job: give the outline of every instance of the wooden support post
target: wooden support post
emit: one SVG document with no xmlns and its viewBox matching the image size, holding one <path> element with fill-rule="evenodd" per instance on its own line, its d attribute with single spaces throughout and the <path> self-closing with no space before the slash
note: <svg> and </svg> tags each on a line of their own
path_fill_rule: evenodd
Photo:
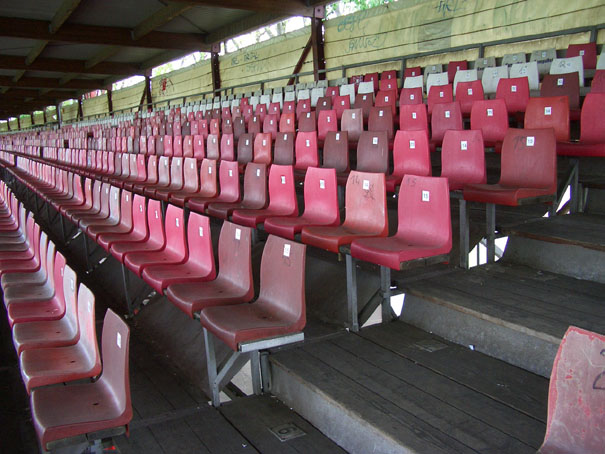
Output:
<svg viewBox="0 0 605 454">
<path fill-rule="evenodd" d="M 112 91 L 111 87 L 108 87 L 107 92 L 107 96 L 108 112 L 110 116 L 113 116 L 113 108 L 112 95 Z"/>
<path fill-rule="evenodd" d="M 325 79 L 325 73 L 320 71 L 325 70 L 324 46 L 323 23 L 323 18 L 325 14 L 325 8 L 322 6 L 318 6 L 314 8 L 314 15 L 311 19 L 312 22 L 311 27 L 311 37 L 313 53 L 313 62 L 314 80 L 316 81 Z"/>
<path fill-rule="evenodd" d="M 221 87 L 220 70 L 220 63 L 218 54 L 220 50 L 220 43 L 216 43 L 212 45 L 211 60 L 212 87 L 214 92 L 218 91 Z"/>
<path fill-rule="evenodd" d="M 293 71 L 292 76 L 288 81 L 287 85 L 293 85 L 296 81 L 297 77 L 294 76 L 300 72 L 303 65 L 311 49 L 312 45 L 312 37 L 310 37 L 302 52 L 300 57 Z"/>
</svg>

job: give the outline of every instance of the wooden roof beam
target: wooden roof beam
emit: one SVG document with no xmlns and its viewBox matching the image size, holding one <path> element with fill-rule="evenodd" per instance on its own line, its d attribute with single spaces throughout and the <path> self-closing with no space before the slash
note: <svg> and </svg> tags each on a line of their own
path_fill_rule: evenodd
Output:
<svg viewBox="0 0 605 454">
<path fill-rule="evenodd" d="M 313 15 L 313 7 L 309 7 L 305 1 L 299 0 L 259 0 L 255 1 L 245 0 L 222 0 L 219 2 L 212 0 L 171 0 L 174 2 L 191 4 L 197 6 L 210 6 L 216 8 L 243 10 L 258 12 L 287 13 L 292 16 L 300 15 L 309 17 Z"/>
<path fill-rule="evenodd" d="M 101 80 L 89 79 L 74 79 L 63 85 L 59 85 L 59 79 L 55 78 L 31 77 L 21 77 L 18 81 L 14 82 L 14 77 L 6 76 L 0 76 L 0 87 L 16 88 L 14 87 L 32 88 L 70 89 L 87 90 L 102 89 L 104 85 Z"/>
<path fill-rule="evenodd" d="M 92 68 L 85 68 L 86 61 L 80 60 L 63 59 L 47 58 L 39 58 L 30 65 L 27 65 L 24 57 L 8 55 L 0 55 L 0 69 L 27 70 L 40 71 L 86 73 L 91 74 L 124 75 L 126 76 L 140 73 L 139 68 L 135 65 L 125 63 L 113 62 L 102 62 Z"/>
</svg>

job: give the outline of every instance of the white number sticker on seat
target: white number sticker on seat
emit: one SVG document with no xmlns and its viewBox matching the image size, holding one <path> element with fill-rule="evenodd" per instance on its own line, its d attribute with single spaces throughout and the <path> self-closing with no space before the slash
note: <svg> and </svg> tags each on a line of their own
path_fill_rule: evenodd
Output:
<svg viewBox="0 0 605 454">
<path fill-rule="evenodd" d="M 517 93 L 517 87 L 516 85 L 512 85 L 511 88 L 511 92 L 515 93 L 516 91 Z"/>
<path fill-rule="evenodd" d="M 489 108 L 487 110 L 487 116 L 489 117 L 493 117 L 493 109 Z"/>
<path fill-rule="evenodd" d="M 417 114 L 416 112 L 412 112 L 412 119 L 417 119 Z"/>
<path fill-rule="evenodd" d="M 467 90 L 467 94 L 470 95 L 474 94 L 473 93 L 473 89 L 472 88 L 468 88 Z"/>
<path fill-rule="evenodd" d="M 372 139 L 372 143 L 373 145 L 377 145 L 378 143 L 378 137 L 373 137 Z"/>
<path fill-rule="evenodd" d="M 444 96 L 444 92 L 442 91 L 441 90 L 439 94 L 440 98 L 443 98 Z"/>
<path fill-rule="evenodd" d="M 546 108 L 545 106 L 544 113 L 546 116 L 550 116 L 552 113 L 552 108 L 549 106 L 547 106 Z"/>
<path fill-rule="evenodd" d="M 289 257 L 290 255 L 290 251 L 291 245 L 289 244 L 284 244 L 283 252 L 283 256 L 285 257 Z"/>
<path fill-rule="evenodd" d="M 379 112 L 379 117 L 382 117 L 384 112 L 381 110 Z"/>
<path fill-rule="evenodd" d="M 363 190 L 369 190 L 370 186 L 370 184 L 369 180 L 363 180 L 362 186 Z"/>
<path fill-rule="evenodd" d="M 232 177 L 233 176 L 233 172 L 232 169 L 229 169 L 229 177 Z"/>
<path fill-rule="evenodd" d="M 415 99 L 415 95 L 414 94 L 410 94 L 410 100 L 414 100 Z"/>
<path fill-rule="evenodd" d="M 200 226 L 199 229 L 199 236 L 202 237 L 203 237 L 203 227 Z"/>
<path fill-rule="evenodd" d="M 450 118 L 450 111 L 445 111 L 445 118 Z"/>
<path fill-rule="evenodd" d="M 310 140 L 307 139 L 306 142 L 306 147 L 310 147 Z"/>
<path fill-rule="evenodd" d="M 281 178 L 281 184 L 286 184 L 286 177 L 282 175 Z"/>
<path fill-rule="evenodd" d="M 179 218 L 177 218 L 179 217 L 175 218 L 175 221 L 176 227 L 179 227 Z"/>
<path fill-rule="evenodd" d="M 235 238 L 236 240 L 240 240 L 241 236 L 241 230 L 240 228 L 236 228 L 235 231 Z"/>
<path fill-rule="evenodd" d="M 461 142 L 460 140 L 460 147 L 463 151 L 468 149 L 468 142 L 466 140 L 462 140 Z"/>
<path fill-rule="evenodd" d="M 533 136 L 528 136 L 526 139 L 526 146 L 531 147 L 533 147 L 535 143 L 535 137 Z"/>
<path fill-rule="evenodd" d="M 321 179 L 320 178 L 319 183 L 320 189 L 325 189 L 325 180 Z"/>
<path fill-rule="evenodd" d="M 340 134 L 338 133 L 336 133 L 336 140 L 339 141 L 340 139 Z"/>
<path fill-rule="evenodd" d="M 430 200 L 430 192 L 425 190 L 423 190 L 422 193 L 422 201 L 425 202 L 429 202 Z"/>
<path fill-rule="evenodd" d="M 354 113 L 352 113 L 352 119 L 355 119 L 356 118 L 356 114 Z"/>
<path fill-rule="evenodd" d="M 411 149 L 415 149 L 416 147 L 415 140 L 410 140 L 409 143 L 409 148 Z"/>
<path fill-rule="evenodd" d="M 121 335 L 118 331 L 117 333 L 116 340 L 117 347 L 121 349 L 121 344 L 122 346 L 121 339 Z"/>
</svg>

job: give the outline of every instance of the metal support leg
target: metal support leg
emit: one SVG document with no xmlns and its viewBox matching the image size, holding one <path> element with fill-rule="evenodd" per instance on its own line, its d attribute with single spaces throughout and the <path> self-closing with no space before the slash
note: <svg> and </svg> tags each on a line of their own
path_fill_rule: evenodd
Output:
<svg viewBox="0 0 605 454">
<path fill-rule="evenodd" d="M 123 263 L 121 265 L 122 275 L 124 295 L 127 307 L 128 313 L 132 316 L 134 312 L 134 308 L 130 298 L 129 291 L 129 284 L 128 271 Z"/>
<path fill-rule="evenodd" d="M 460 230 L 459 234 L 460 248 L 460 267 L 467 270 L 469 267 L 470 238 L 469 227 L 469 214 L 466 200 L 459 198 L 459 226 Z"/>
<path fill-rule="evenodd" d="M 579 163 L 578 159 L 573 159 L 569 162 L 572 166 L 572 178 L 570 188 L 571 186 L 571 202 L 570 213 L 577 213 L 583 211 L 580 201 L 581 201 L 581 188 L 579 182 Z"/>
<path fill-rule="evenodd" d="M 495 263 L 495 235 L 496 213 L 496 209 L 495 204 L 489 202 L 486 206 L 486 231 L 487 235 L 486 239 L 487 249 L 487 263 Z"/>
<path fill-rule="evenodd" d="M 260 363 L 262 386 L 263 392 L 270 392 L 272 383 L 271 382 L 271 368 L 269 360 L 269 356 L 268 352 L 261 352 L 260 355 Z"/>
<path fill-rule="evenodd" d="M 381 303 L 382 311 L 382 323 L 386 323 L 391 321 L 395 318 L 395 314 L 393 312 L 391 304 L 391 269 L 381 265 L 380 270 L 381 285 L 382 305 Z"/>
<path fill-rule="evenodd" d="M 220 407 L 220 397 L 217 380 L 217 366 L 215 352 L 213 335 L 204 328 L 203 327 L 205 345 L 208 376 L 208 380 L 212 396 L 212 403 L 214 407 Z"/>
<path fill-rule="evenodd" d="M 67 238 L 66 237 L 66 232 L 64 219 L 63 215 L 59 214 L 60 220 L 61 231 L 63 243 L 65 243 Z"/>
<path fill-rule="evenodd" d="M 251 375 L 254 395 L 259 395 L 262 393 L 261 380 L 260 355 L 259 351 L 255 350 L 250 353 L 251 371 Z"/>
<path fill-rule="evenodd" d="M 347 290 L 347 302 L 348 308 L 349 328 L 354 332 L 359 332 L 358 312 L 357 289 L 356 274 L 355 259 L 350 254 L 346 254 L 346 268 Z"/>
<path fill-rule="evenodd" d="M 87 274 L 90 270 L 89 257 L 89 251 L 87 235 L 82 231 L 83 243 L 84 246 L 85 264 Z"/>
</svg>

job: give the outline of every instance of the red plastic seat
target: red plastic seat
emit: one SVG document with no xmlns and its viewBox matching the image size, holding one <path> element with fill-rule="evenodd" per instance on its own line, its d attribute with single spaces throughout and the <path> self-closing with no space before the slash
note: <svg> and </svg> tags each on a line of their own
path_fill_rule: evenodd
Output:
<svg viewBox="0 0 605 454">
<path fill-rule="evenodd" d="M 187 200 L 186 205 L 188 208 L 199 213 L 203 213 L 210 202 L 237 202 L 240 198 L 239 176 L 238 169 L 238 163 L 231 161 L 221 161 L 219 168 L 218 175 L 220 191 L 219 195 L 205 195 L 192 197 Z M 204 187 L 204 178 L 202 177 L 201 187 Z"/>
<path fill-rule="evenodd" d="M 294 165 L 294 147 L 296 132 L 280 132 L 277 136 L 275 141 L 274 150 L 274 158 L 273 163 L 281 165 Z"/>
<path fill-rule="evenodd" d="M 267 134 L 267 133 L 271 135 L 272 140 L 275 140 L 277 133 L 279 122 L 278 116 L 274 114 L 267 114 L 263 121 L 263 133 Z"/>
<path fill-rule="evenodd" d="M 225 133 L 221 136 L 220 145 L 220 155 L 222 160 L 226 160 L 233 161 L 235 160 L 235 156 L 234 139 L 233 133 Z"/>
<path fill-rule="evenodd" d="M 584 69 L 595 69 L 597 62 L 597 47 L 596 42 L 589 42 L 591 43 L 577 44 L 569 44 L 566 54 L 566 58 L 574 57 L 578 56 L 582 56 L 583 64 Z"/>
<path fill-rule="evenodd" d="M 167 202 L 173 194 L 180 193 L 183 189 L 184 185 L 183 174 L 184 176 L 183 163 L 183 157 L 174 157 L 171 162 L 170 169 L 170 184 L 165 188 L 155 190 L 154 198 Z"/>
<path fill-rule="evenodd" d="M 341 132 L 329 132 L 324 142 L 323 153 L 323 160 L 322 167 L 335 169 L 337 173 L 346 173 L 350 172 L 349 157 L 348 134 L 346 130 Z"/>
<path fill-rule="evenodd" d="M 591 93 L 605 93 L 605 70 L 596 70 L 593 78 L 591 84 Z"/>
<path fill-rule="evenodd" d="M 254 303 L 211 307 L 204 308 L 200 315 L 202 325 L 236 352 L 242 343 L 301 332 L 306 323 L 305 300 L 305 264 L 306 246 L 270 235 L 264 247 L 261 263 L 259 296 Z"/>
<path fill-rule="evenodd" d="M 404 78 L 411 77 L 415 77 L 421 75 L 422 75 L 422 70 L 420 66 L 415 67 L 405 68 L 404 73 Z"/>
<path fill-rule="evenodd" d="M 312 112 L 311 111 L 311 104 L 310 99 L 302 99 L 297 102 L 296 109 L 296 116 L 300 121 L 300 118 L 305 115 L 304 114 Z"/>
<path fill-rule="evenodd" d="M 456 101 L 460 102 L 461 110 L 462 114 L 468 116 L 470 115 L 473 106 L 475 102 L 482 101 L 484 100 L 483 86 L 480 80 L 464 82 L 459 82 L 457 87 L 455 99 Z"/>
<path fill-rule="evenodd" d="M 253 210 L 265 208 L 267 203 L 267 185 L 266 164 L 249 163 L 244 173 L 243 196 L 243 200 L 234 202 L 213 202 L 208 204 L 207 213 L 211 216 L 224 219 L 228 219 L 234 210 L 239 209 L 253 209 Z"/>
<path fill-rule="evenodd" d="M 142 186 L 140 191 L 137 191 L 138 185 L 135 185 L 134 190 L 143 194 L 148 197 L 154 197 L 156 189 L 163 189 L 167 188 L 170 184 L 170 158 L 166 157 L 159 157 L 157 164 L 157 182 L 152 185 L 149 180 Z"/>
<path fill-rule="evenodd" d="M 243 170 L 247 164 L 253 161 L 254 138 L 254 134 L 250 133 L 246 133 L 241 135 L 238 141 L 237 152 L 237 161 L 239 165 L 240 170 Z"/>
<path fill-rule="evenodd" d="M 411 104 L 407 105 L 400 105 L 399 126 L 400 130 L 423 130 L 428 132 L 428 117 L 426 104 Z"/>
<path fill-rule="evenodd" d="M 351 108 L 350 104 L 351 100 L 349 95 L 345 95 L 341 96 L 335 96 L 333 102 L 333 109 L 336 113 L 337 119 L 340 120 L 344 111 Z"/>
<path fill-rule="evenodd" d="M 570 133 L 569 104 L 568 96 L 558 96 L 560 97 L 536 98 L 531 98 L 527 105 L 524 125 L 526 129 L 553 128 L 555 132 L 555 137 L 558 142 L 564 142 L 569 141 Z"/>
<path fill-rule="evenodd" d="M 220 142 L 219 135 L 215 134 L 209 134 L 207 139 L 206 146 L 206 157 L 211 159 L 220 160 Z"/>
<path fill-rule="evenodd" d="M 442 148 L 442 169 L 441 176 L 448 179 L 450 190 L 462 190 L 466 184 L 486 184 L 486 172 L 484 144 L 481 130 L 450 130 L 445 132 Z"/>
<path fill-rule="evenodd" d="M 303 227 L 301 235 L 303 243 L 338 253 L 340 246 L 351 243 L 355 238 L 367 236 L 388 236 L 388 223 L 386 205 L 386 194 L 385 175 L 381 173 L 371 173 L 351 171 L 346 185 L 345 204 L 346 218 L 341 226 L 321 226 Z"/>
<path fill-rule="evenodd" d="M 51 449 L 54 443 L 68 439 L 82 441 L 78 436 L 94 433 L 117 434 L 126 430 L 133 416 L 130 393 L 129 372 L 129 327 L 109 308 L 104 318 L 102 338 L 103 372 L 99 379 L 93 383 L 77 384 L 60 387 L 37 389 L 32 392 L 30 403 L 33 423 L 38 438 L 43 449 Z M 120 432 L 110 432 L 118 427 Z"/>
<path fill-rule="evenodd" d="M 318 113 L 325 110 L 333 110 L 332 107 L 332 97 L 330 96 L 324 96 L 317 99 L 316 108 L 315 110 L 317 114 Z"/>
<path fill-rule="evenodd" d="M 161 264 L 146 266 L 143 270 L 141 276 L 150 286 L 161 294 L 168 285 L 196 281 L 212 280 L 216 276 L 209 218 L 196 213 L 191 213 L 187 223 L 187 243 L 185 247 L 185 259 L 177 263 L 169 260 Z M 168 232 L 170 237 L 172 232 Z"/>
<path fill-rule="evenodd" d="M 394 193 L 406 174 L 421 176 L 430 176 L 432 171 L 429 148 L 429 141 L 426 131 L 408 131 L 398 130 L 395 136 L 393 151 L 393 160 L 394 166 L 393 173 L 386 178 L 386 191 Z"/>
<path fill-rule="evenodd" d="M 368 121 L 368 131 L 375 132 L 379 131 L 383 131 L 387 133 L 387 137 L 390 142 L 393 138 L 394 134 L 393 121 L 394 123 L 393 116 L 391 110 L 389 106 L 383 107 L 372 107 Z"/>
<path fill-rule="evenodd" d="M 49 277 L 49 260 L 54 259 L 55 247 L 53 242 L 49 240 L 43 231 L 40 238 L 40 250 L 39 254 L 42 261 L 39 269 L 31 272 L 11 273 L 4 273 L 0 279 L 0 283 L 5 296 L 5 304 L 6 302 L 6 295 L 11 287 L 18 287 L 24 289 L 31 285 L 43 285 L 47 283 Z M 50 272 L 52 276 L 52 266 L 51 264 Z"/>
<path fill-rule="evenodd" d="M 402 263 L 413 260 L 447 254 L 452 250 L 452 234 L 450 208 L 450 199 L 447 179 L 443 178 L 406 175 L 403 180 L 399 191 L 398 204 L 398 229 L 394 236 L 386 238 L 367 238 L 355 239 L 351 244 L 351 253 L 352 257 L 397 270 L 401 269 Z"/>
<path fill-rule="evenodd" d="M 295 115 L 294 113 L 285 113 L 280 117 L 279 128 L 279 132 L 285 133 L 292 132 L 292 133 L 296 132 L 296 128 Z"/>
<path fill-rule="evenodd" d="M 268 133 L 260 133 L 255 135 L 254 141 L 254 145 L 253 154 L 254 152 L 253 162 L 266 164 L 267 166 L 271 165 L 272 161 L 272 134 Z"/>
<path fill-rule="evenodd" d="M 300 175 L 300 172 L 305 173 L 308 167 L 316 167 L 319 165 L 318 144 L 318 138 L 316 132 L 299 132 L 296 137 L 295 148 L 296 163 L 294 167 L 296 175 Z"/>
<path fill-rule="evenodd" d="M 122 219 L 130 217 L 131 228 L 127 231 L 127 221 L 122 229 L 109 232 L 103 232 L 98 235 L 96 239 L 97 243 L 108 252 L 112 244 L 122 242 L 143 241 L 147 234 L 147 222 L 146 218 L 147 214 L 145 198 L 139 195 L 134 195 L 131 204 L 131 212 L 129 217 L 123 210 Z"/>
<path fill-rule="evenodd" d="M 340 224 L 340 216 L 338 202 L 336 175 L 336 170 L 331 168 L 325 168 L 309 167 L 306 172 L 304 184 L 304 203 L 305 209 L 303 215 L 296 217 L 271 217 L 265 220 L 264 229 L 269 233 L 294 240 L 295 235 L 301 231 L 304 226 L 335 226 Z"/>
<path fill-rule="evenodd" d="M 73 207 L 67 206 L 62 212 L 65 216 L 73 222 L 76 223 L 75 217 L 82 215 L 86 213 L 89 214 L 98 213 L 100 208 L 101 198 L 101 187 L 103 183 L 99 180 L 95 180 L 93 184 L 90 179 L 87 179 L 85 185 L 86 203 L 82 205 L 77 205 Z M 89 182 L 92 186 L 88 186 Z"/>
<path fill-rule="evenodd" d="M 110 253 L 119 261 L 123 263 L 126 254 L 136 251 L 154 251 L 161 250 L 165 243 L 165 237 L 164 224 L 162 220 L 160 201 L 151 199 L 148 202 L 146 227 L 144 233 L 146 234 L 141 238 L 143 231 L 140 221 L 140 215 L 138 224 L 139 228 L 135 231 L 136 235 L 127 238 L 123 241 L 112 243 L 109 249 Z"/>
<path fill-rule="evenodd" d="M 319 111 L 318 118 L 318 122 L 317 129 L 319 141 L 323 143 L 328 132 L 338 130 L 338 118 L 335 110 L 323 110 Z M 316 132 L 314 131 L 300 131 L 306 133 Z"/>
<path fill-rule="evenodd" d="M 363 113 L 361 109 L 350 109 L 344 111 L 342 115 L 341 124 L 341 131 L 346 132 L 348 136 L 349 145 L 356 146 L 357 143 L 364 129 Z"/>
<path fill-rule="evenodd" d="M 581 112 L 580 133 L 580 140 L 577 142 L 565 142 L 557 144 L 557 153 L 561 155 L 576 156 L 605 156 L 605 128 L 603 128 L 603 120 L 605 117 L 605 93 L 589 93 L 585 97 Z"/>
<path fill-rule="evenodd" d="M 416 87 L 414 88 L 403 88 L 400 93 L 399 104 L 400 106 L 414 104 L 423 104 L 423 93 L 421 87 Z"/>
<path fill-rule="evenodd" d="M 486 147 L 496 147 L 496 151 L 500 151 L 502 142 L 508 129 L 508 115 L 505 102 L 501 99 L 476 101 L 473 105 L 471 112 L 471 129 L 476 130 L 481 130 Z"/>
<path fill-rule="evenodd" d="M 157 184 L 159 175 L 158 172 L 158 156 L 150 156 L 147 161 L 147 167 L 146 178 L 142 183 L 135 184 L 130 187 L 127 185 L 126 187 L 133 191 L 143 195 L 144 188 L 148 185 L 151 186 Z"/>
<path fill-rule="evenodd" d="M 196 194 L 199 190 L 199 176 L 197 164 L 197 160 L 193 158 L 184 158 L 183 163 L 183 186 L 179 191 L 171 192 L 169 194 L 169 199 L 170 203 L 183 207 L 187 198 Z M 213 160 L 204 159 L 202 162 L 202 168 L 205 162 L 207 166 L 209 162 L 213 164 Z M 201 171 L 201 172 L 205 177 L 208 172 Z"/>
<path fill-rule="evenodd" d="M 367 123 L 372 107 L 374 107 L 373 99 L 373 95 L 368 93 L 360 93 L 356 95 L 355 101 L 353 105 L 353 109 L 362 109 L 364 123 Z M 343 112 L 343 117 L 345 114 Z"/>
<path fill-rule="evenodd" d="M 545 437 L 539 452 L 543 454 L 600 453 L 603 449 L 603 436 L 605 429 L 603 417 L 605 406 L 605 393 L 601 391 L 605 386 L 605 354 L 605 336 L 570 325 L 562 340 L 554 361 L 550 379 L 547 424 Z"/>
<path fill-rule="evenodd" d="M 397 89 L 390 89 L 384 90 L 382 89 L 377 92 L 374 105 L 377 107 L 389 107 L 391 110 L 392 118 L 396 118 L 397 112 Z"/>
<path fill-rule="evenodd" d="M 530 97 L 529 82 L 527 77 L 520 77 L 518 78 L 503 78 L 499 80 L 496 93 L 496 99 L 503 99 L 506 104 L 507 110 L 509 114 L 520 113 L 524 113 L 526 109 Z"/>
<path fill-rule="evenodd" d="M 165 238 L 160 247 L 151 249 L 142 250 L 127 252 L 124 257 L 124 264 L 132 271 L 140 277 L 145 267 L 158 264 L 169 265 L 183 263 L 187 258 L 187 254 L 185 224 L 183 209 L 169 204 L 166 210 L 164 226 Z"/>
<path fill-rule="evenodd" d="M 269 171 L 269 182 L 268 186 L 269 194 L 269 204 L 267 208 L 259 209 L 238 209 L 233 211 L 232 221 L 238 224 L 248 226 L 254 228 L 268 217 L 277 216 L 296 216 L 298 213 L 298 208 L 295 190 L 293 170 L 292 166 L 288 166 L 272 165 Z"/>
<path fill-rule="evenodd" d="M 10 251 L 0 252 L 0 277 L 6 273 L 25 272 L 34 272 L 38 271 L 41 265 L 41 261 L 39 256 L 41 235 L 40 228 L 30 216 L 27 222 L 26 230 L 27 234 L 26 249 L 22 251 Z"/>
<path fill-rule="evenodd" d="M 449 83 L 452 83 L 454 79 L 455 75 L 458 70 L 467 70 L 468 68 L 468 63 L 465 59 L 461 61 L 450 61 L 447 66 L 448 78 Z"/>
<path fill-rule="evenodd" d="M 568 96 L 569 100 L 569 108 L 572 110 L 578 110 L 578 114 L 576 120 L 579 119 L 580 100 L 579 77 L 578 72 L 562 74 L 546 74 L 543 79 L 540 90 L 540 96 L 543 97 Z"/>
<path fill-rule="evenodd" d="M 306 112 L 301 114 L 298 118 L 298 130 L 306 132 L 311 131 L 316 131 L 317 128 L 316 114 L 314 110 L 313 112 Z"/>
<path fill-rule="evenodd" d="M 251 230 L 246 227 L 236 225 L 226 220 L 222 226 L 218 246 L 219 272 L 215 279 L 169 285 L 165 294 L 172 303 L 192 318 L 194 314 L 206 307 L 221 306 L 250 302 L 254 296 L 251 256 Z"/>
<path fill-rule="evenodd" d="M 76 344 L 67 346 L 27 350 L 23 351 L 20 357 L 21 373 L 27 392 L 30 393 L 32 389 L 37 387 L 95 377 L 101 372 L 101 364 L 96 337 L 95 320 L 95 299 L 91 291 L 81 283 L 78 292 L 78 322 L 79 338 Z"/>
<path fill-rule="evenodd" d="M 183 157 L 193 157 L 199 160 L 206 157 L 205 148 L 205 140 L 207 140 L 207 136 L 203 135 L 197 135 L 193 137 L 192 151 L 192 155 L 190 156 L 184 142 L 183 147 Z"/>
<path fill-rule="evenodd" d="M 555 196 L 557 189 L 556 140 L 552 128 L 528 130 L 510 128 L 505 137 L 502 149 L 501 164 L 501 176 L 498 184 L 481 184 L 466 185 L 463 191 L 465 200 L 488 203 L 515 206 L 532 199 Z"/>
<path fill-rule="evenodd" d="M 436 145 L 440 145 L 447 130 L 463 130 L 463 121 L 459 103 L 456 101 L 451 103 L 444 103 L 435 105 L 431 120 L 431 129 L 432 133 L 431 138 L 431 142 Z"/>
<path fill-rule="evenodd" d="M 374 172 L 387 174 L 388 170 L 389 157 L 388 148 L 388 137 L 386 131 L 369 132 L 371 131 L 363 131 L 358 142 L 357 153 L 357 165 L 356 170 L 366 172 Z"/>
<path fill-rule="evenodd" d="M 40 318 L 34 316 L 37 320 L 26 321 L 20 320 L 15 322 L 13 329 L 13 343 L 18 356 L 26 350 L 66 346 L 75 344 L 78 340 L 79 336 L 76 295 L 76 287 L 77 277 L 74 271 L 63 263 L 63 277 L 56 283 L 58 292 L 57 298 L 63 307 L 61 316 L 50 318 Z"/>
<path fill-rule="evenodd" d="M 448 104 L 454 102 L 453 91 L 453 87 L 451 83 L 447 85 L 432 86 L 429 91 L 427 98 L 428 114 L 432 115 L 435 106 L 439 104 L 447 103 Z"/>
<path fill-rule="evenodd" d="M 239 139 L 241 135 L 246 133 L 246 125 L 245 121 L 243 117 L 235 117 L 233 120 L 233 129 L 234 139 L 236 143 Z"/>
</svg>

